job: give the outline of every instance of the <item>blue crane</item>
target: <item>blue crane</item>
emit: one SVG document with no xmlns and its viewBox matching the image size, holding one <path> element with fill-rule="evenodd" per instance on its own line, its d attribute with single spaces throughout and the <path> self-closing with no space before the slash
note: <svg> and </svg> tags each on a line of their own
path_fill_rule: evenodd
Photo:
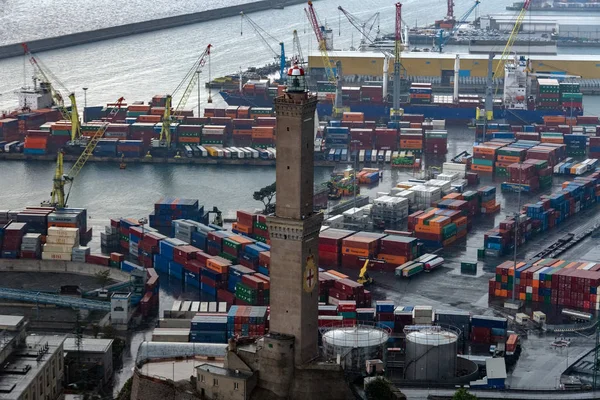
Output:
<svg viewBox="0 0 600 400">
<path fill-rule="evenodd" d="M 249 17 L 243 12 L 241 12 L 242 24 L 243 24 L 244 19 L 249 23 L 269 50 L 274 54 L 276 60 L 279 60 L 280 66 L 280 83 L 285 83 L 286 77 L 286 59 L 285 54 L 284 43 L 276 39 L 257 24 Z M 274 42 L 278 42 L 280 47 L 280 51 L 279 53 L 272 47 L 267 38 Z M 241 36 L 243 32 L 241 29 Z"/>
<path fill-rule="evenodd" d="M 437 48 L 440 53 L 443 51 L 443 48 L 449 40 L 457 32 L 460 27 L 468 18 L 471 14 L 477 7 L 480 3 L 480 0 L 475 0 L 474 5 L 467 10 L 459 20 L 459 21 L 455 22 L 453 27 L 451 31 L 445 36 L 444 35 L 445 30 L 441 29 L 439 30 L 436 43 Z"/>
</svg>

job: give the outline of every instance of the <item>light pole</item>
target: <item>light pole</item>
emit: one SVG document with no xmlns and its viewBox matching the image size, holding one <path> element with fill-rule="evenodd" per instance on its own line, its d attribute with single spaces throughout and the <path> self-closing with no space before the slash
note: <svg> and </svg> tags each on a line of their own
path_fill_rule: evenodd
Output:
<svg viewBox="0 0 600 400">
<path fill-rule="evenodd" d="M 354 167 L 354 171 L 353 192 L 353 208 L 356 208 L 357 182 L 358 158 L 358 153 L 355 154 Z M 357 140 L 353 140 L 352 142 L 351 140 L 351 144 L 354 144 L 354 150 L 356 153 L 357 149 L 357 145 L 361 142 Z"/>
<path fill-rule="evenodd" d="M 139 219 L 138 218 L 138 223 L 141 225 L 142 229 L 142 236 L 144 236 L 145 232 L 145 224 L 148 223 L 148 219 L 144 217 Z"/>
<path fill-rule="evenodd" d="M 83 120 L 85 122 L 87 122 L 86 117 L 87 99 L 87 93 L 88 87 L 83 87 L 84 95 L 84 103 Z"/>
</svg>

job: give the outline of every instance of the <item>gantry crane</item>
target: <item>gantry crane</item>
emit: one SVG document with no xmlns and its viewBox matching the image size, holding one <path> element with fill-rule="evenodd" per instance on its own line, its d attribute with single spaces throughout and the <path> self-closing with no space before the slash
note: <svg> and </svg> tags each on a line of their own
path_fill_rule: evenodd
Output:
<svg viewBox="0 0 600 400">
<path fill-rule="evenodd" d="M 378 12 L 374 14 L 366 20 L 361 21 L 355 16 L 350 13 L 342 7 L 338 5 L 338 10 L 343 13 L 348 20 L 361 34 L 361 39 L 359 48 L 362 49 L 367 45 L 367 42 L 371 32 L 377 23 L 377 30 L 376 32 L 375 41 L 378 37 L 379 33 L 379 23 L 380 13 Z"/>
<path fill-rule="evenodd" d="M 480 3 L 480 0 L 476 0 L 474 5 L 467 10 L 461 17 L 459 21 L 455 23 L 451 31 L 444 37 L 444 29 L 440 29 L 438 33 L 436 46 L 441 54 L 442 50 L 443 52 L 443 48 L 449 40 L 458 30 L 463 23 L 468 19 L 471 14 L 477 7 Z M 449 13 L 450 11 L 450 4 L 454 5 L 453 4 L 452 0 L 448 0 L 449 2 Z M 453 15 L 451 19 L 454 19 Z"/>
<path fill-rule="evenodd" d="M 337 75 L 334 71 L 334 68 L 331 62 L 327 49 L 327 45 L 325 37 L 323 33 L 324 30 L 323 25 L 320 24 L 313 6 L 312 1 L 308 1 L 308 9 L 304 10 L 312 26 L 314 32 L 316 36 L 327 78 L 328 81 L 336 87 L 336 93 L 333 108 L 333 115 L 338 115 L 343 111 L 341 89 L 341 78 L 339 75 L 340 71 L 338 66 Z"/>
<path fill-rule="evenodd" d="M 391 117 L 397 117 L 402 115 L 403 111 L 400 107 L 400 99 L 401 81 L 406 79 L 406 72 L 401 63 L 402 40 L 401 42 L 402 25 L 401 10 L 402 4 L 398 2 L 396 5 L 395 34 L 395 47 L 394 70 L 393 104 L 390 114 Z"/>
<path fill-rule="evenodd" d="M 241 29 L 240 34 L 243 35 L 243 23 L 244 19 L 249 23 L 267 47 L 274 55 L 276 60 L 278 60 L 280 65 L 280 76 L 279 80 L 281 84 L 284 84 L 286 79 L 286 60 L 284 44 L 283 42 L 276 39 L 257 24 L 248 16 L 244 12 L 240 12 L 241 18 Z M 280 52 L 279 53 L 274 49 L 266 38 L 266 37 L 279 44 L 280 48 Z"/>
<path fill-rule="evenodd" d="M 107 122 L 104 122 L 100 128 L 92 135 L 83 151 L 67 174 L 64 174 L 63 157 L 63 151 L 58 151 L 55 172 L 53 179 L 53 187 L 50 201 L 42 202 L 41 206 L 63 208 L 67 207 L 69 195 L 73 182 L 93 152 L 99 140 L 101 139 L 109 125 L 108 121 L 112 121 L 120 109 L 125 98 L 120 97 L 107 117 Z M 69 185 L 69 190 L 65 194 L 65 185 Z"/>
<path fill-rule="evenodd" d="M 171 123 L 177 121 L 191 94 L 193 89 L 197 82 L 202 68 L 208 60 L 210 64 L 210 57 L 212 45 L 210 43 L 192 66 L 172 94 L 167 96 L 166 101 L 159 141 L 159 147 L 163 147 L 170 148 L 171 144 Z M 179 92 L 184 87 L 181 97 L 174 110 L 172 110 L 172 99 L 175 94 Z"/>
<path fill-rule="evenodd" d="M 80 135 L 80 122 L 74 93 L 69 91 L 61 81 L 43 64 L 41 60 L 33 55 L 30 51 L 26 43 L 21 43 L 25 54 L 28 58 L 30 63 L 33 67 L 38 80 L 46 84 L 50 91 L 50 93 L 64 120 L 67 120 L 71 122 L 71 141 L 75 141 L 79 139 Z M 71 103 L 71 110 L 67 109 L 64 104 L 64 97 L 58 87 L 58 86 L 69 93 L 68 97 Z"/>
</svg>

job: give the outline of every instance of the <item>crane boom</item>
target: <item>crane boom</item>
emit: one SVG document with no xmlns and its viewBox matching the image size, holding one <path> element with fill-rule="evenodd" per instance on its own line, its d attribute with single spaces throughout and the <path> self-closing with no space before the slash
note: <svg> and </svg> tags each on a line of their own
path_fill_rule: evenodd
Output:
<svg viewBox="0 0 600 400">
<path fill-rule="evenodd" d="M 170 129 L 171 123 L 179 117 L 189 98 L 199 78 L 199 73 L 206 64 L 206 62 L 210 57 L 212 45 L 210 43 L 188 71 L 183 79 L 173 92 L 173 94 L 177 93 L 183 88 L 183 92 L 179 101 L 173 111 L 171 111 L 172 105 L 172 95 L 167 96 L 165 108 L 159 140 L 161 147 L 170 147 L 171 143 L 171 134 Z"/>
<path fill-rule="evenodd" d="M 304 9 L 312 26 L 317 39 L 318 44 L 328 81 L 333 84 L 337 84 L 337 79 L 334 72 L 334 68 L 331 62 L 326 46 L 326 41 L 321 28 L 321 24 L 319 22 L 311 1 L 308 2 L 308 10 Z"/>
<path fill-rule="evenodd" d="M 440 36 L 438 40 L 438 49 L 440 53 L 443 51 L 443 48 L 449 40 L 458 31 L 460 27 L 469 17 L 473 11 L 477 8 L 480 3 L 480 0 L 475 0 L 475 4 L 468 9 L 461 17 L 459 21 L 455 23 L 452 29 L 447 36 L 443 37 L 443 30 L 440 30 Z M 449 5 L 451 1 L 453 0 L 449 0 Z"/>
<path fill-rule="evenodd" d="M 66 175 L 64 174 L 63 157 L 62 151 L 59 151 L 53 180 L 53 189 L 51 195 L 51 202 L 42 203 L 43 206 L 51 206 L 59 208 L 63 208 L 67 206 L 69 196 L 72 183 L 92 154 L 98 143 L 104 134 L 110 123 L 104 122 L 100 127 L 91 137 L 83 151 L 69 171 Z M 119 110 L 124 100 L 122 97 L 116 102 L 114 107 L 109 114 L 107 120 L 112 120 Z M 65 195 L 65 187 L 68 182 L 70 188 Z"/>
<path fill-rule="evenodd" d="M 258 35 L 267 48 L 274 54 L 276 60 L 278 60 L 280 64 L 280 82 L 284 83 L 283 82 L 286 78 L 285 66 L 286 62 L 284 44 L 283 42 L 275 38 L 262 28 L 254 21 L 248 16 L 244 12 L 240 12 L 243 28 L 243 21 L 246 20 L 251 26 Z M 278 52 L 272 47 L 267 38 L 274 42 L 278 43 L 280 47 L 280 52 Z M 243 32 L 241 29 L 241 36 Z"/>
<path fill-rule="evenodd" d="M 26 43 L 21 43 L 24 51 L 40 80 L 44 82 L 48 85 L 52 97 L 61 114 L 62 118 L 71 122 L 71 140 L 74 141 L 80 137 L 80 125 L 76 102 L 74 93 L 70 92 L 59 79 L 55 77 L 47 67 L 36 57 L 31 53 Z M 69 92 L 69 97 L 71 104 L 71 112 L 64 106 L 64 96 L 56 86 L 59 86 L 63 89 Z"/>
<path fill-rule="evenodd" d="M 526 0 L 516 20 L 508 40 L 503 51 L 501 58 L 498 63 L 494 72 L 494 78 L 499 78 L 499 72 L 503 73 L 505 64 L 512 50 L 513 45 L 516 40 L 525 16 L 526 12 L 527 12 L 531 2 L 531 0 Z"/>
<path fill-rule="evenodd" d="M 365 45 L 370 33 L 374 26 L 379 20 L 379 11 L 366 20 L 362 21 L 350 13 L 341 6 L 338 6 L 338 9 L 348 20 L 361 34 L 361 46 Z M 369 25 L 370 21 L 372 23 Z"/>
<path fill-rule="evenodd" d="M 302 66 L 305 63 L 302 51 L 300 40 L 298 36 L 297 30 L 293 30 L 293 40 L 295 56 L 297 59 L 298 64 Z"/>
</svg>

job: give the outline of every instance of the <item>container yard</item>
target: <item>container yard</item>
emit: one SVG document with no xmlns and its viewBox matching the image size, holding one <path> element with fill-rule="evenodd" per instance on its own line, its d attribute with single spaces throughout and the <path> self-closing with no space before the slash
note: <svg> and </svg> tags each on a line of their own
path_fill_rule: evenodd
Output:
<svg viewBox="0 0 600 400">
<path fill-rule="evenodd" d="M 238 398 L 354 398 L 348 393 L 365 391 L 381 376 L 409 398 L 421 398 L 425 389 L 448 399 L 463 385 L 480 397 L 501 396 L 520 398 L 593 396 L 597 373 L 586 363 L 598 357 L 596 309 L 600 311 L 597 204 L 600 199 L 600 126 L 593 99 L 583 98 L 587 78 L 547 76 L 539 59 L 526 57 L 470 58 L 447 54 L 455 66 L 438 76 L 454 83 L 469 77 L 462 69 L 488 64 L 505 70 L 501 99 L 454 90 L 453 96 L 437 94 L 439 83 L 409 77 L 402 99 L 396 86 L 387 94 L 387 81 L 373 82 L 377 56 L 368 68 L 372 76 L 355 85 L 339 80 L 327 64 L 310 71 L 327 79 L 308 77 L 301 62 L 282 69 L 280 79 L 250 80 L 223 91 L 227 106 L 208 104 L 197 111 L 185 106 L 213 49 L 208 44 L 174 93 L 154 95 L 149 101 L 126 101 L 123 97 L 104 106 L 84 106 L 81 119 L 73 94 L 68 108 L 44 82 L 32 93 L 20 92 L 23 102 L 36 101 L 37 107 L 6 114 L 0 122 L 0 164 L 12 173 L 0 177 L 5 211 L 0 211 L 0 303 L 13 314 L 25 314 L 37 331 L 85 320 L 85 327 L 63 328 L 86 336 L 114 334 L 127 347 L 110 393 L 131 386 L 126 398 L 147 399 L 167 389 L 193 397 L 226 398 L 229 382 Z M 321 28 L 312 2 L 305 10 L 326 57 L 333 31 Z M 440 67 L 441 51 L 421 68 Z M 438 28 L 453 29 L 455 19 L 435 21 Z M 399 82 L 400 56 L 395 55 L 393 77 Z M 12 369 L 3 361 L 0 387 Z M 353 67 L 342 61 L 344 76 L 349 77 Z M 73 321 L 51 320 L 68 313 Z M 118 167 L 91 161 L 118 162 Z"/>
</svg>

